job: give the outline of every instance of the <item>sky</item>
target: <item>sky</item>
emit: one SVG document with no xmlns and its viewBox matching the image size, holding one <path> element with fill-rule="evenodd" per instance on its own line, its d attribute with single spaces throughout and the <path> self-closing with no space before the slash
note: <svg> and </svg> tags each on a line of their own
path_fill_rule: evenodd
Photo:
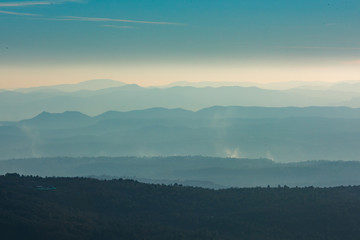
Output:
<svg viewBox="0 0 360 240">
<path fill-rule="evenodd" d="M 360 80 L 360 1 L 356 0 L 208 0 L 75 0 L 29 1 L 4 1 L 0 0 L 0 88 L 12 88 L 82 82 L 86 80 L 107 78 L 146 86 L 166 84 L 177 81 L 253 81 L 261 83 L 283 81 L 333 81 Z"/>
</svg>

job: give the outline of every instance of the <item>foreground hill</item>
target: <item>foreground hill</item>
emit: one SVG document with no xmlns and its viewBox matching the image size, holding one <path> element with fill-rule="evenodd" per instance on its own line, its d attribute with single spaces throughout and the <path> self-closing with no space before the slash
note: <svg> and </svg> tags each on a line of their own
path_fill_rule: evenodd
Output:
<svg viewBox="0 0 360 240">
<path fill-rule="evenodd" d="M 121 157 L 111 158 L 107 157 L 91 158 L 43 158 L 0 161 L 0 174 L 15 172 L 26 175 L 51 176 L 73 177 L 80 176 L 84 177 L 91 176 L 102 179 L 125 178 L 136 179 L 143 182 L 168 184 L 175 183 L 180 183 L 184 185 L 199 186 L 209 188 L 241 187 L 272 186 L 284 185 L 291 186 L 319 186 L 324 187 L 344 185 L 360 185 L 360 162 L 324 161 L 316 161 L 282 164 L 276 163 L 267 159 L 249 159 L 221 158 L 194 156 L 186 157 Z"/>
<path fill-rule="evenodd" d="M 266 158 L 272 159 L 278 162 L 289 162 L 315 160 L 341 160 L 352 161 L 357 160 L 360 155 L 360 109 L 341 107 L 276 108 L 246 107 L 212 107 L 195 112 L 179 109 L 172 109 L 154 108 L 140 111 L 120 112 L 108 112 L 94 117 L 90 117 L 78 112 L 50 113 L 44 112 L 34 118 L 18 122 L 0 123 L 0 159 L 67 156 L 71 157 L 118 156 L 162 156 L 185 155 L 199 155 L 223 157 Z"/>
<path fill-rule="evenodd" d="M 357 239 L 360 234 L 360 187 L 312 188 L 289 188 L 285 187 L 271 188 L 231 189 L 218 191 L 178 186 L 149 185 L 127 180 L 102 181 L 82 178 L 54 178 L 22 177 L 13 174 L 0 177 L 0 230 L 3 239 L 54 239 L 80 240 L 85 239 L 142 239 L 146 240 L 157 239 L 243 239 L 250 240 L 275 239 L 294 240 L 301 239 L 314 240 Z"/>
</svg>

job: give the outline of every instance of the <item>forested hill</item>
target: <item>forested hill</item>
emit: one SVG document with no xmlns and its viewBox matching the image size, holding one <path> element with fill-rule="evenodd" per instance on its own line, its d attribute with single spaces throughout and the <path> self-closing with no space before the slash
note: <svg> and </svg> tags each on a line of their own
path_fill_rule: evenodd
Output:
<svg viewBox="0 0 360 240">
<path fill-rule="evenodd" d="M 360 187 L 312 188 L 290 188 L 286 187 L 215 190 L 178 186 L 150 185 L 128 180 L 99 181 L 94 179 L 78 178 L 56 178 L 22 177 L 16 174 L 9 174 L 0 177 L 0 229 L 2 239 L 77 239 L 244 239 L 280 239 L 310 239 L 357 239 L 360 235 Z"/>
</svg>

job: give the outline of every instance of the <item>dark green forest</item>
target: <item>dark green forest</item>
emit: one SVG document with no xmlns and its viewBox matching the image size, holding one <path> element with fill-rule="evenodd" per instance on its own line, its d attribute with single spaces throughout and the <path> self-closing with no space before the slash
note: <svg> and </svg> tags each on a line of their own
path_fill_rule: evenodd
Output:
<svg viewBox="0 0 360 240">
<path fill-rule="evenodd" d="M 2 239 L 161 239 L 285 239 L 328 239 L 358 239 L 360 235 L 360 187 L 356 186 L 325 188 L 306 187 L 302 188 L 290 188 L 285 186 L 258 188 L 235 188 L 216 190 L 182 186 L 177 184 L 169 186 L 145 184 L 130 180 L 100 180 L 85 178 L 45 178 L 12 174 L 0 175 L 0 229 Z"/>
</svg>

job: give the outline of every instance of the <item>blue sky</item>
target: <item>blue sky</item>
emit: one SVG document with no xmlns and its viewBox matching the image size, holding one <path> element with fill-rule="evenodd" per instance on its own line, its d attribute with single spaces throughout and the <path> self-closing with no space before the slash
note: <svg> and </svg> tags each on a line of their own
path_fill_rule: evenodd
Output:
<svg viewBox="0 0 360 240">
<path fill-rule="evenodd" d="M 82 81 L 88 78 L 115 78 L 122 81 L 151 84 L 170 82 L 172 76 L 182 71 L 185 75 L 177 80 L 199 81 L 207 79 L 207 69 L 218 68 L 218 80 L 241 81 L 245 80 L 266 81 L 265 77 L 258 74 L 252 79 L 251 71 L 262 69 L 269 74 L 279 74 L 280 81 L 303 80 L 358 80 L 360 63 L 360 32 L 357 27 L 360 22 L 360 1 L 356 0 L 291 0 L 170 0 L 80 0 L 54 1 L 0 1 L 0 75 L 1 79 L 0 87 L 22 86 Z M 324 71 L 335 68 L 344 79 L 328 78 Z M 297 70 L 305 73 L 298 79 L 284 73 Z M 67 78 L 62 80 L 54 75 L 60 72 Z M 309 79 L 312 72 L 319 78 Z M 143 70 L 144 75 L 139 74 L 139 68 Z M 167 73 L 162 75 L 157 73 L 162 71 Z M 223 74 L 228 71 L 229 77 Z M 280 68 L 286 68 L 282 73 Z"/>
</svg>

